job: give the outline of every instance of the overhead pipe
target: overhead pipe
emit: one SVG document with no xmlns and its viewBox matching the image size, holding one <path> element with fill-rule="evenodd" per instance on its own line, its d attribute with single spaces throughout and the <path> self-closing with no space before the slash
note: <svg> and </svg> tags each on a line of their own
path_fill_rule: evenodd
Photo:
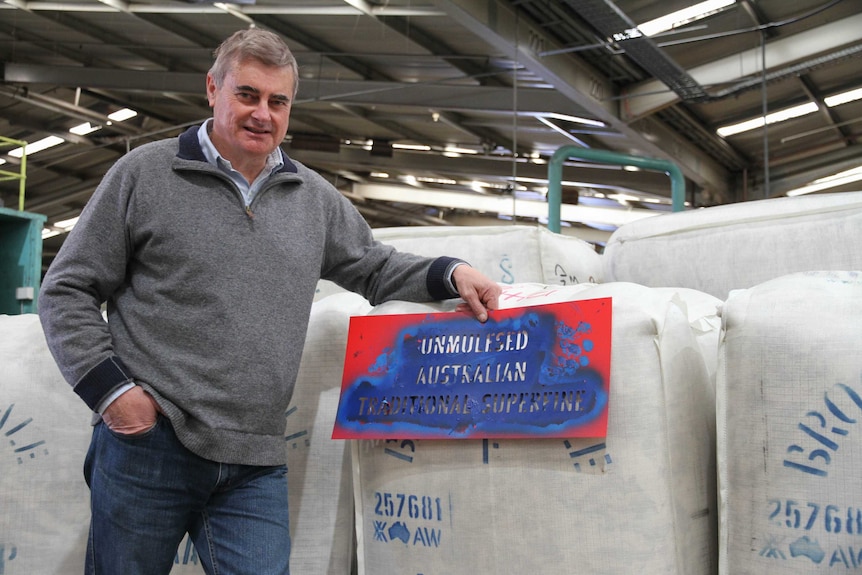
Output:
<svg viewBox="0 0 862 575">
<path fill-rule="evenodd" d="M 549 185 L 548 190 L 548 229 L 553 232 L 560 233 L 560 215 L 562 200 L 562 165 L 568 158 L 622 166 L 632 166 L 647 170 L 659 171 L 670 176 L 671 183 L 672 211 L 676 212 L 684 210 L 685 179 L 681 169 L 671 161 L 628 155 L 605 150 L 587 149 L 572 145 L 567 145 L 556 150 L 549 163 L 548 174 Z"/>
</svg>

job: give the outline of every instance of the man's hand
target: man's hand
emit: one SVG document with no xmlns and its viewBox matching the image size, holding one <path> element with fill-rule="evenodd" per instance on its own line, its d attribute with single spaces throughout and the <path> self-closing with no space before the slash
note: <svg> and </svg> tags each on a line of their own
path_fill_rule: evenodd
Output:
<svg viewBox="0 0 862 575">
<path fill-rule="evenodd" d="M 155 425 L 159 408 L 154 399 L 140 387 L 136 385 L 121 395 L 111 403 L 103 413 L 102 418 L 108 427 L 116 433 L 124 435 L 133 435 L 142 433 L 149 430 Z"/>
<path fill-rule="evenodd" d="M 485 322 L 488 318 L 488 311 L 498 309 L 499 299 L 502 289 L 498 284 L 480 272 L 468 265 L 458 265 L 453 272 L 452 278 L 460 296 L 480 322 Z"/>
</svg>

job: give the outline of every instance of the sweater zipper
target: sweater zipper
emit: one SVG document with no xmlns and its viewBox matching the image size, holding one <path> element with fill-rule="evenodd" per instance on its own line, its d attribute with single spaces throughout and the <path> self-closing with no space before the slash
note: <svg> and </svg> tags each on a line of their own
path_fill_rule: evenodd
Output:
<svg viewBox="0 0 862 575">
<path fill-rule="evenodd" d="M 236 187 L 236 185 L 231 182 L 240 198 L 246 214 L 249 219 L 253 220 L 255 219 L 255 215 L 251 207 L 251 203 L 252 204 L 262 195 L 269 190 L 273 186 L 269 184 L 264 186 L 255 196 L 250 204 L 246 204 L 243 196 Z"/>
<path fill-rule="evenodd" d="M 270 189 L 273 185 L 267 184 L 261 189 L 257 193 L 250 204 L 246 204 L 243 197 L 241 193 L 237 190 L 237 192 L 242 200 L 245 210 L 246 214 L 249 219 L 254 220 L 255 216 L 251 206 L 256 200 Z"/>
</svg>

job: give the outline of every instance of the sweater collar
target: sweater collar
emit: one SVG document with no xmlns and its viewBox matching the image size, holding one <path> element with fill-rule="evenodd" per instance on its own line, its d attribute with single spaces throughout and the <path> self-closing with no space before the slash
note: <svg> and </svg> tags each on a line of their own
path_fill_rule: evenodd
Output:
<svg viewBox="0 0 862 575">
<path fill-rule="evenodd" d="M 202 127 L 196 125 L 189 128 L 179 136 L 179 148 L 177 156 L 182 159 L 195 161 L 208 162 L 199 141 L 198 130 Z M 279 151 L 282 155 L 283 165 L 276 173 L 297 173 L 297 167 L 279 147 Z"/>
</svg>

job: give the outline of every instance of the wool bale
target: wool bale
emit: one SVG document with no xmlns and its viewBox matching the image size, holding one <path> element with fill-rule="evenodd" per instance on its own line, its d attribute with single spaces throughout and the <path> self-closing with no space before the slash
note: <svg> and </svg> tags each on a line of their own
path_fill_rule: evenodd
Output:
<svg viewBox="0 0 862 575">
<path fill-rule="evenodd" d="M 826 271 L 789 274 L 731 294 L 721 312 L 722 324 L 717 385 L 718 460 L 720 499 L 720 573 L 728 575 L 769 575 L 855 573 L 862 571 L 862 320 L 862 271 Z"/>
<path fill-rule="evenodd" d="M 608 427 L 606 438 L 424 440 L 395 437 L 389 440 L 352 440 L 359 574 L 398 573 L 589 575 L 641 572 L 655 574 L 714 574 L 717 570 L 717 523 L 715 481 L 715 409 L 713 389 L 688 313 L 695 307 L 682 307 L 686 293 L 655 290 L 631 283 L 564 286 L 517 284 L 505 287 L 500 303 L 503 308 L 612 297 L 613 325 Z M 391 302 L 375 307 L 372 314 L 450 312 L 455 303 L 419 304 Z"/>
<path fill-rule="evenodd" d="M 399 250 L 429 257 L 449 256 L 463 259 L 495 281 L 502 284 L 537 282 L 553 285 L 572 285 L 580 283 L 599 283 L 602 278 L 602 259 L 593 246 L 581 239 L 554 233 L 540 227 L 521 225 L 504 226 L 458 226 L 381 228 L 373 230 L 375 239 L 394 246 Z M 341 290 L 331 282 L 321 281 L 316 294 L 317 299 Z"/>
<path fill-rule="evenodd" d="M 89 523 L 89 492 L 84 480 L 82 469 L 91 434 L 90 411 L 67 385 L 48 350 L 38 316 L 34 314 L 0 315 L 0 434 L 4 442 L 0 480 L 0 571 L 5 575 L 65 575 L 82 571 Z"/>
<path fill-rule="evenodd" d="M 0 479 L 0 575 L 65 575 L 82 571 L 89 527 L 89 492 L 83 476 L 83 464 L 92 433 L 91 412 L 66 383 L 48 349 L 37 314 L 0 315 L 0 431 L 7 446 L 0 457 L 6 457 Z M 186 536 L 179 546 L 172 575 L 190 575 L 203 573 L 193 546 Z"/>
<path fill-rule="evenodd" d="M 345 443 L 330 439 L 339 401 L 342 369 L 350 315 L 365 315 L 372 308 L 365 299 L 353 293 L 345 292 L 330 295 L 313 304 L 304 348 L 294 392 L 286 417 L 285 447 L 288 460 L 288 489 L 292 544 L 291 557 L 291 571 L 303 575 L 344 575 L 350 573 L 354 555 L 353 502 L 349 449 Z"/>
<path fill-rule="evenodd" d="M 695 210 L 665 214 L 632 222 L 617 229 L 610 238 L 602 256 L 604 281 L 627 281 L 653 287 L 685 287 L 708 293 L 724 301 L 731 290 L 748 288 L 776 277 L 803 271 L 862 269 L 862 192 L 846 192 L 744 202 Z"/>
</svg>

